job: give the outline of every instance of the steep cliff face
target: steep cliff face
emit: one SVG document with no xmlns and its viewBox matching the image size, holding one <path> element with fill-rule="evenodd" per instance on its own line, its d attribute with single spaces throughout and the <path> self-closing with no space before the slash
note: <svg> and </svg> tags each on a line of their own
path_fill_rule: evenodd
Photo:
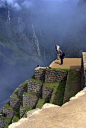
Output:
<svg viewBox="0 0 86 128">
<path fill-rule="evenodd" d="M 0 71 L 1 71 L 0 75 L 0 79 L 1 85 L 3 85 L 2 89 L 0 91 L 0 109 L 9 99 L 9 97 L 18 85 L 24 81 L 26 79 L 30 78 L 33 74 L 34 69 L 38 64 L 42 65 L 46 65 L 48 64 L 50 60 L 49 60 L 45 63 L 46 58 L 44 58 L 44 55 L 43 50 L 41 51 L 39 40 L 37 35 L 35 31 L 34 25 L 32 25 L 31 17 L 30 12 L 31 11 L 27 10 L 27 13 L 25 9 L 22 11 L 21 12 L 13 9 L 13 8 L 7 5 L 1 7 L 1 0 L 0 3 Z M 3 97 L 2 94 L 4 91 L 5 95 Z"/>
<path fill-rule="evenodd" d="M 22 15 L 19 11 L 19 13 L 14 11 L 10 8 L 10 10 L 7 6 L 7 8 L 0 8 L 1 15 L 0 18 L 0 42 L 1 42 L 0 44 L 3 50 L 3 45 L 7 46 L 8 47 L 8 44 L 10 48 L 9 49 L 13 50 L 13 49 L 16 45 L 15 51 L 13 52 L 17 52 L 19 50 L 21 52 L 23 51 L 23 56 L 26 52 L 28 55 L 29 56 L 33 56 L 31 57 L 35 56 L 34 59 L 40 55 L 40 53 L 39 42 L 35 33 L 35 31 L 33 27 L 32 26 L 31 24 L 31 28 L 32 29 L 28 30 L 27 25 L 28 23 L 26 23 L 27 21 L 26 21 L 25 21 L 26 15 L 23 13 Z M 19 55 L 22 53 L 18 53 L 16 53 Z M 4 54 L 6 52 L 4 51 L 3 51 Z M 28 22 L 30 21 L 28 19 L 28 21 Z M 6 50 L 9 51 L 8 49 Z M 2 51 L 0 51 L 1 52 L 2 54 Z M 9 55 L 8 53 L 7 55 Z M 30 22 L 29 24 L 30 25 Z"/>
</svg>

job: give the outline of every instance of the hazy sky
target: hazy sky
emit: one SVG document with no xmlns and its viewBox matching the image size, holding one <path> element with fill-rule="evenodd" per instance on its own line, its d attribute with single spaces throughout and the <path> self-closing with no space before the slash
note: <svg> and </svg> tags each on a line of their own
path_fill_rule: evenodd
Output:
<svg viewBox="0 0 86 128">
<path fill-rule="evenodd" d="M 3 7 L 4 6 L 5 8 L 6 4 L 7 4 L 11 6 L 12 7 L 17 10 L 21 10 L 23 8 L 21 7 L 26 7 L 27 9 L 31 6 L 34 4 L 32 3 L 36 0 L 0 0 L 0 7 Z M 45 2 L 50 1 L 48 2 L 54 1 L 52 2 L 56 1 L 60 3 L 69 2 L 76 3 L 76 5 L 79 0 L 39 0 L 42 1 L 47 1 Z"/>
<path fill-rule="evenodd" d="M 29 0 L 22 0 L 24 1 L 20 0 L 0 0 L 0 7 L 5 7 L 7 5 L 11 6 L 12 8 L 18 10 L 18 11 L 22 10 L 23 6 L 24 7 L 28 9 L 31 5 L 32 7 L 32 2 Z"/>
</svg>

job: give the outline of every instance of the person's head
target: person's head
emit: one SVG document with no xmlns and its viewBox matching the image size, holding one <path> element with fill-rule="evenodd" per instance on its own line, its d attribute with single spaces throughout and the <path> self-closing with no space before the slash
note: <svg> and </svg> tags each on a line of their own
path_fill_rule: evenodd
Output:
<svg viewBox="0 0 86 128">
<path fill-rule="evenodd" d="M 37 67 L 40 67 L 40 65 L 37 65 Z"/>
</svg>

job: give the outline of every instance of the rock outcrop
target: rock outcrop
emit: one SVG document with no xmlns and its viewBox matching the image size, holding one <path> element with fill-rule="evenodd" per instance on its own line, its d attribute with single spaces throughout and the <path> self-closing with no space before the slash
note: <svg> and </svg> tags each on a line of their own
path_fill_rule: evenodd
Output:
<svg viewBox="0 0 86 128">
<path fill-rule="evenodd" d="M 56 106 L 58 105 L 48 104 L 48 103 L 43 106 L 42 109 L 36 109 L 31 111 L 27 114 L 27 118 L 23 118 L 21 119 L 16 123 L 11 124 L 8 128 L 52 128 L 50 127 L 55 128 L 86 128 L 86 86 L 84 89 L 75 95 L 75 97 L 72 97 L 69 102 L 65 103 L 62 107 Z"/>
</svg>

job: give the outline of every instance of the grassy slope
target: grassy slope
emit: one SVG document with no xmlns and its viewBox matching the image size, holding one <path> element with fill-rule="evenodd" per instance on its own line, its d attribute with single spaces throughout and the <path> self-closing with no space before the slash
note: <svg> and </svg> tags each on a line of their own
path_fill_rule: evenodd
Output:
<svg viewBox="0 0 86 128">
<path fill-rule="evenodd" d="M 70 70 L 68 74 L 68 76 L 66 86 L 64 98 L 64 103 L 68 101 L 70 101 L 68 100 L 81 90 L 81 72 L 80 71 Z"/>
</svg>

